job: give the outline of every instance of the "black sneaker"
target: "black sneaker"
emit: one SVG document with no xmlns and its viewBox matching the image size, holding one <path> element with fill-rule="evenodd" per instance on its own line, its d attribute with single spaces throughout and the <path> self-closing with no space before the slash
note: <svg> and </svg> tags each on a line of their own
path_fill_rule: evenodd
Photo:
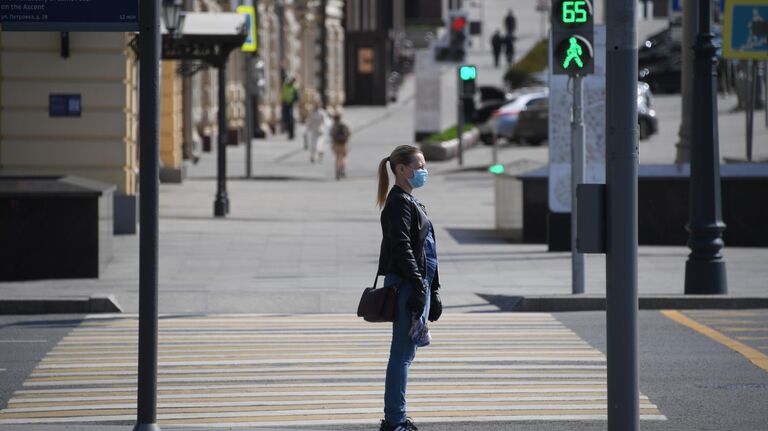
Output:
<svg viewBox="0 0 768 431">
<path fill-rule="evenodd" d="M 411 418 L 406 418 L 406 421 L 398 425 L 391 425 L 385 420 L 381 421 L 380 431 L 418 431 L 418 429 L 413 422 Z"/>
</svg>

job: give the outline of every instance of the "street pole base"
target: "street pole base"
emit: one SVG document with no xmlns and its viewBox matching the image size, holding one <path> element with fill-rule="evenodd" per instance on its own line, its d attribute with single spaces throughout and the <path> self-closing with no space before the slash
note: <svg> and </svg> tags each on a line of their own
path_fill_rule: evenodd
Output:
<svg viewBox="0 0 768 431">
<path fill-rule="evenodd" d="M 132 431 L 161 431 L 161 428 L 156 424 L 155 423 L 147 424 L 142 423 L 142 424 L 137 423 L 134 427 Z"/>
<path fill-rule="evenodd" d="M 726 262 L 722 259 L 713 261 L 694 260 L 690 259 L 686 262 L 685 281 L 685 294 L 727 294 Z"/>
<path fill-rule="evenodd" d="M 223 217 L 227 215 L 229 211 L 229 203 L 228 199 L 224 198 L 217 198 L 214 203 L 214 216 L 219 217 Z"/>
</svg>

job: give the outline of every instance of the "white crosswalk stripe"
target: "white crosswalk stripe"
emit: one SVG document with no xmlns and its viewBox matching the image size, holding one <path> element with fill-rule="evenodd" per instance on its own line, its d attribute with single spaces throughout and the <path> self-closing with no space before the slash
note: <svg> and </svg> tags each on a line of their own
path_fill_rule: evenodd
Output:
<svg viewBox="0 0 768 431">
<path fill-rule="evenodd" d="M 383 390 L 391 326 L 368 324 L 348 315 L 178 315 L 160 317 L 158 421 L 163 428 L 198 426 L 216 427 L 315 426 L 376 423 L 383 415 Z M 606 357 L 549 314 L 488 314 L 447 314 L 432 327 L 433 345 L 419 350 L 409 375 L 408 411 L 419 423 L 593 420 L 606 420 Z M 87 317 L 46 355 L 0 413 L 0 424 L 131 423 L 135 420 L 137 365 L 137 315 L 96 315 Z M 646 396 L 639 396 L 642 420 L 667 420 Z"/>
</svg>

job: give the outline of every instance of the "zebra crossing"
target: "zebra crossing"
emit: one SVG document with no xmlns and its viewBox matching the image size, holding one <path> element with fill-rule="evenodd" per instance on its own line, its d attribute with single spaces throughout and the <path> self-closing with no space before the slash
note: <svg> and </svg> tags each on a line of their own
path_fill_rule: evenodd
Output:
<svg viewBox="0 0 768 431">
<path fill-rule="evenodd" d="M 159 330 L 158 423 L 164 428 L 200 426 L 213 427 L 288 427 L 375 424 L 383 417 L 383 391 L 391 328 L 389 324 L 368 324 L 351 315 L 219 315 L 161 316 Z M 513 421 L 606 420 L 606 357 L 549 314 L 486 314 L 446 314 L 432 326 L 433 344 L 419 350 L 409 373 L 408 412 L 418 423 Z M 137 348 L 137 315 L 91 315 L 67 335 L 42 360 L 0 413 L 0 425 L 73 423 L 94 424 L 134 423 L 136 412 Z M 656 405 L 640 394 L 641 420 L 667 420 Z"/>
</svg>

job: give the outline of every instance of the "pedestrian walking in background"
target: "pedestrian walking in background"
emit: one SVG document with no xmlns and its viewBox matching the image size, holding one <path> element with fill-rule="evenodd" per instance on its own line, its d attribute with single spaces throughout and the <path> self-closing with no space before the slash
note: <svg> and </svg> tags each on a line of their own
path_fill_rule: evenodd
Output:
<svg viewBox="0 0 768 431">
<path fill-rule="evenodd" d="M 428 175 L 423 154 L 415 146 L 401 145 L 379 163 L 377 203 L 382 210 L 381 216 L 382 238 L 377 276 L 384 275 L 384 286 L 398 285 L 397 311 L 393 327 L 390 353 L 386 376 L 384 402 L 385 419 L 381 421 L 380 431 L 403 431 L 418 430 L 406 413 L 406 390 L 409 368 L 415 356 L 417 347 L 422 347 L 430 343 L 427 321 L 436 321 L 442 313 L 442 306 L 438 292 L 440 287 L 434 230 L 423 205 L 411 194 L 413 190 L 426 184 Z M 395 178 L 395 183 L 388 193 L 389 183 L 388 165 Z"/>
<path fill-rule="evenodd" d="M 504 38 L 504 45 L 507 64 L 509 66 L 511 66 L 514 60 L 515 46 L 514 48 L 515 36 L 511 34 L 507 34 Z"/>
<path fill-rule="evenodd" d="M 494 65 L 497 69 L 499 65 L 499 58 L 500 58 L 503 41 L 503 39 L 501 35 L 500 30 L 497 29 L 493 34 L 491 39 L 491 43 L 494 61 Z"/>
<path fill-rule="evenodd" d="M 516 19 L 513 13 L 512 9 L 509 9 L 507 14 L 504 19 L 504 25 L 507 35 L 513 35 L 516 30 Z"/>
<path fill-rule="evenodd" d="M 319 103 L 315 102 L 311 107 L 311 111 L 308 117 L 305 129 L 306 137 L 310 152 L 310 162 L 314 164 L 316 160 L 322 162 L 324 151 L 327 145 L 329 128 L 331 128 L 331 120 L 326 110 L 321 107 Z"/>
<path fill-rule="evenodd" d="M 288 137 L 291 141 L 294 137 L 294 129 L 295 125 L 294 116 L 294 105 L 298 100 L 298 89 L 295 83 L 295 79 L 293 77 L 289 77 L 283 84 L 281 95 L 282 109 L 282 116 L 283 130 L 287 131 Z"/>
<path fill-rule="evenodd" d="M 342 178 L 346 178 L 346 161 L 348 152 L 349 140 L 351 134 L 348 126 L 342 122 L 341 113 L 336 113 L 333 118 L 333 123 L 330 129 L 330 135 L 332 142 L 332 146 L 335 156 L 335 178 L 338 180 Z"/>
</svg>

